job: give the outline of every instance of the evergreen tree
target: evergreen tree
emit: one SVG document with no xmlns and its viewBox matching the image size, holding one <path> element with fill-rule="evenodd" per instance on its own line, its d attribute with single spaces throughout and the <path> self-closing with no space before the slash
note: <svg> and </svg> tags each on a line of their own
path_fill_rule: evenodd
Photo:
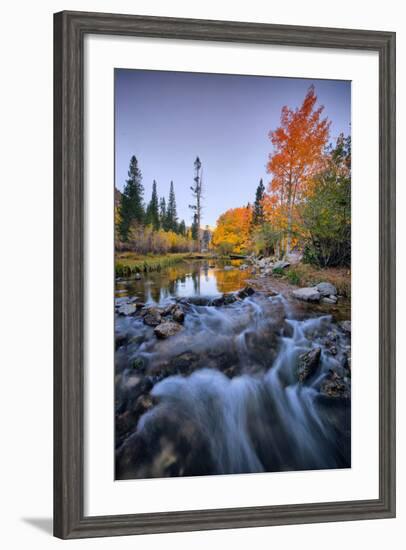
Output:
<svg viewBox="0 0 406 550">
<path fill-rule="evenodd" d="M 161 197 L 159 205 L 159 211 L 160 227 L 164 230 L 166 230 L 167 221 L 166 212 L 166 202 L 164 197 Z"/>
<path fill-rule="evenodd" d="M 131 223 L 135 222 L 142 223 L 145 215 L 143 201 L 143 195 L 142 174 L 138 167 L 138 162 L 135 156 L 131 156 L 128 173 L 128 178 L 121 197 L 120 212 L 121 219 L 119 228 L 120 236 L 123 241 L 127 241 L 128 239 Z"/>
<path fill-rule="evenodd" d="M 175 195 L 173 181 L 171 181 L 170 185 L 170 189 L 167 207 L 166 211 L 167 225 L 167 230 L 177 232 L 178 230 L 178 226 L 177 211 Z"/>
<path fill-rule="evenodd" d="M 182 220 L 179 225 L 179 234 L 183 236 L 186 236 L 187 233 L 185 221 L 183 220 Z"/>
<path fill-rule="evenodd" d="M 197 241 L 199 237 L 199 234 L 198 217 L 196 213 L 196 211 L 193 216 L 193 221 L 191 227 L 191 233 L 192 239 Z"/>
<path fill-rule="evenodd" d="M 265 186 L 264 188 L 262 177 L 256 191 L 256 196 L 253 208 L 252 224 L 256 226 L 264 223 L 264 218 L 263 201 L 265 190 Z"/>
<path fill-rule="evenodd" d="M 153 183 L 151 199 L 148 206 L 146 214 L 146 225 L 152 225 L 154 230 L 159 230 L 160 226 L 159 203 L 158 205 L 157 185 L 155 179 Z"/>
</svg>

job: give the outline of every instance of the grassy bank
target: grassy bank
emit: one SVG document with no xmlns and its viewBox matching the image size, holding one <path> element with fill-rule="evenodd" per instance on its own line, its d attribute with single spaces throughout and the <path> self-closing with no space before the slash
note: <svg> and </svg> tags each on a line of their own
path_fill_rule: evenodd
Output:
<svg viewBox="0 0 406 550">
<path fill-rule="evenodd" d="M 303 263 L 291 267 L 279 273 L 279 276 L 294 285 L 302 287 L 313 286 L 321 282 L 328 282 L 332 284 L 336 287 L 339 294 L 347 298 L 351 298 L 351 271 L 347 268 L 319 268 Z"/>
<path fill-rule="evenodd" d="M 190 258 L 192 254 L 177 253 L 162 255 L 141 255 L 129 252 L 117 253 L 116 251 L 115 264 L 115 270 L 116 276 L 123 277 L 128 277 L 136 273 L 158 271 L 164 268 L 169 267 L 179 262 Z"/>
</svg>

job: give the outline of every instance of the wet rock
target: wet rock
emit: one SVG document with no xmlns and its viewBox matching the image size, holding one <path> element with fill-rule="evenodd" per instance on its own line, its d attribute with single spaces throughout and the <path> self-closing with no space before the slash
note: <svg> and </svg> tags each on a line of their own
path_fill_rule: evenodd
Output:
<svg viewBox="0 0 406 550">
<path fill-rule="evenodd" d="M 160 339 L 165 339 L 178 333 L 181 328 L 182 328 L 180 324 L 175 322 L 169 321 L 165 321 L 155 327 L 154 332 L 156 336 Z"/>
<path fill-rule="evenodd" d="M 120 305 L 118 309 L 118 314 L 123 316 L 127 316 L 134 315 L 137 310 L 137 307 L 135 303 L 125 303 L 121 305 Z"/>
<path fill-rule="evenodd" d="M 326 297 L 336 296 L 337 294 L 337 290 L 335 286 L 330 283 L 326 282 L 322 282 L 318 284 L 317 284 L 315 288 L 316 288 L 321 295 L 321 296 Z"/>
<path fill-rule="evenodd" d="M 144 394 L 139 396 L 135 404 L 134 411 L 134 413 L 138 416 L 140 416 L 153 407 L 155 403 L 153 397 L 149 394 Z"/>
<path fill-rule="evenodd" d="M 191 297 L 179 299 L 179 303 L 186 305 L 205 306 L 211 305 L 212 301 L 210 297 L 204 296 L 191 296 Z"/>
<path fill-rule="evenodd" d="M 239 269 L 242 271 L 248 269 L 249 265 L 248 267 L 248 264 L 242 264 Z"/>
<path fill-rule="evenodd" d="M 321 353 L 321 348 L 314 348 L 303 354 L 299 356 L 298 373 L 298 378 L 300 382 L 303 382 L 313 375 L 319 366 Z"/>
<path fill-rule="evenodd" d="M 304 287 L 306 288 L 301 288 L 293 291 L 292 296 L 300 300 L 310 302 L 319 302 L 321 297 L 320 293 L 318 292 L 317 288 L 313 287 Z"/>
<path fill-rule="evenodd" d="M 255 292 L 255 291 L 252 287 L 246 286 L 245 288 L 237 292 L 237 296 L 242 299 L 246 298 L 253 295 Z"/>
<path fill-rule="evenodd" d="M 163 310 L 155 307 L 150 307 L 148 308 L 142 312 L 144 324 L 148 325 L 149 326 L 156 326 L 160 324 L 162 320 L 162 316 Z"/>
<path fill-rule="evenodd" d="M 138 273 L 135 273 L 134 278 L 137 280 L 141 280 L 141 278 L 142 278 L 140 273 L 136 272 Z"/>
<path fill-rule="evenodd" d="M 351 371 L 351 347 L 350 349 L 345 351 L 344 354 L 344 366 L 350 373 Z"/>
<path fill-rule="evenodd" d="M 182 374 L 189 374 L 198 368 L 200 359 L 199 355 L 191 351 L 186 351 L 173 358 L 170 363 L 170 368 L 175 372 Z"/>
<path fill-rule="evenodd" d="M 224 267 L 224 271 L 230 271 L 235 269 L 234 266 L 229 265 Z"/>
<path fill-rule="evenodd" d="M 170 303 L 164 308 L 163 313 L 164 316 L 170 315 L 173 313 L 174 309 L 178 307 L 176 303 Z"/>
<path fill-rule="evenodd" d="M 321 298 L 321 302 L 325 304 L 334 305 L 337 303 L 337 299 L 334 295 L 333 297 L 323 297 Z"/>
<path fill-rule="evenodd" d="M 350 320 L 347 320 L 339 322 L 339 325 L 345 333 L 350 334 L 351 334 L 351 322 Z"/>
<path fill-rule="evenodd" d="M 126 334 L 116 334 L 115 337 L 115 350 L 116 350 L 122 346 L 127 344 L 128 340 L 128 335 Z"/>
<path fill-rule="evenodd" d="M 322 383 L 320 391 L 322 395 L 332 398 L 350 398 L 350 386 L 349 379 L 345 377 L 341 377 L 334 373 Z"/>
<path fill-rule="evenodd" d="M 213 306 L 217 307 L 225 305 L 229 305 L 237 301 L 237 297 L 234 293 L 230 293 L 228 294 L 223 294 L 222 296 L 211 301 L 209 305 L 213 305 Z"/>
<path fill-rule="evenodd" d="M 172 316 L 174 321 L 178 323 L 183 323 L 185 318 L 185 315 L 183 310 L 177 304 L 176 306 L 172 311 Z"/>
<path fill-rule="evenodd" d="M 282 260 L 281 261 L 277 261 L 273 266 L 273 271 L 277 270 L 284 269 L 290 266 L 290 263 L 286 261 Z"/>
</svg>

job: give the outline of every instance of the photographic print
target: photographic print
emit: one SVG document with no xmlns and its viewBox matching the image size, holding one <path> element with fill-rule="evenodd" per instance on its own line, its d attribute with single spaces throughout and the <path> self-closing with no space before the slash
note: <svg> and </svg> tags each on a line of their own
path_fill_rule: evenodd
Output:
<svg viewBox="0 0 406 550">
<path fill-rule="evenodd" d="M 351 81 L 124 69 L 115 69 L 115 152 L 114 196 L 115 266 L 115 480 L 349 468 L 351 459 Z"/>
</svg>

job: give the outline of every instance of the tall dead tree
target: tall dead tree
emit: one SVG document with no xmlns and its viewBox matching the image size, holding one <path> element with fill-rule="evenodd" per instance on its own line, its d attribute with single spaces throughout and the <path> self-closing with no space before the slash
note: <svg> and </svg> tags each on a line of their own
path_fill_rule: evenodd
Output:
<svg viewBox="0 0 406 550">
<path fill-rule="evenodd" d="M 194 163 L 195 174 L 194 181 L 194 185 L 190 187 L 193 196 L 196 203 L 188 206 L 194 211 L 193 218 L 193 223 L 195 226 L 195 237 L 197 241 L 198 251 L 201 252 L 201 231 L 200 231 L 202 215 L 202 165 L 198 156 Z"/>
</svg>

